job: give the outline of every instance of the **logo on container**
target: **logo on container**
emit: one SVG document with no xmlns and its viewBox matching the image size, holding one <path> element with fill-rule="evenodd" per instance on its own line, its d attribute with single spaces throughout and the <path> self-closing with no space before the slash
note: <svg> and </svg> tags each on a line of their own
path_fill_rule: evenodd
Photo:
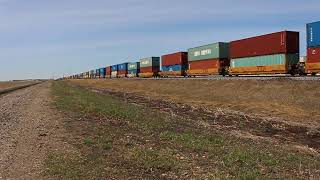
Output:
<svg viewBox="0 0 320 180">
<path fill-rule="evenodd" d="M 316 50 L 312 50 L 312 55 L 315 55 L 316 54 Z"/>
<path fill-rule="evenodd" d="M 142 60 L 141 64 L 145 65 L 149 64 L 149 61 L 147 60 L 143 61 Z"/>
<path fill-rule="evenodd" d="M 195 57 L 200 56 L 208 55 L 212 53 L 212 50 L 210 49 L 204 49 L 206 50 L 196 51 L 195 50 L 194 55 Z"/>
</svg>

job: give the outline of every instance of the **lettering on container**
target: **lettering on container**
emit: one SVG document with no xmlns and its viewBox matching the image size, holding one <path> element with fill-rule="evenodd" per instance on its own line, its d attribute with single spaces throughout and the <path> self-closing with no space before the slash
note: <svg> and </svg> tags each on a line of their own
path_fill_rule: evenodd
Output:
<svg viewBox="0 0 320 180">
<path fill-rule="evenodd" d="M 311 26 L 310 31 L 310 41 L 313 42 L 313 28 Z"/>
<path fill-rule="evenodd" d="M 150 64 L 149 63 L 149 60 L 144 60 L 146 61 L 142 61 L 141 64 L 146 65 Z"/>
<path fill-rule="evenodd" d="M 199 56 L 203 56 L 208 55 L 212 53 L 212 50 L 210 49 L 204 49 L 206 50 L 196 51 L 195 50 L 194 55 L 195 57 Z"/>
</svg>

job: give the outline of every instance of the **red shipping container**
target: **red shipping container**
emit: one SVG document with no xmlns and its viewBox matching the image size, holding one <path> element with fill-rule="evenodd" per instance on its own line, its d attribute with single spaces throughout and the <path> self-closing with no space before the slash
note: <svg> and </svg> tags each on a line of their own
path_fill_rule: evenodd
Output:
<svg viewBox="0 0 320 180">
<path fill-rule="evenodd" d="M 127 71 L 125 70 L 118 70 L 118 73 L 116 74 L 121 75 L 126 75 L 127 73 Z"/>
<path fill-rule="evenodd" d="M 234 41 L 230 42 L 230 57 L 233 58 L 249 57 L 267 55 L 276 54 L 280 54 L 299 53 L 299 32 L 285 31 L 281 31 L 283 32 L 278 32 L 270 34 L 255 37 Z"/>
<path fill-rule="evenodd" d="M 162 58 L 162 66 L 180 65 L 186 65 L 188 62 L 188 53 L 186 52 L 180 52 L 171 54 L 163 55 Z"/>
<path fill-rule="evenodd" d="M 111 74 L 111 66 L 107 66 L 109 67 L 106 67 L 106 76 L 110 76 Z"/>
<path fill-rule="evenodd" d="M 316 47 L 318 48 L 308 48 L 307 53 L 307 63 L 320 63 L 320 47 Z"/>
<path fill-rule="evenodd" d="M 206 60 L 194 61 L 189 62 L 189 70 L 203 69 L 218 68 L 222 68 L 230 65 L 230 60 L 228 59 L 210 59 Z"/>
<path fill-rule="evenodd" d="M 140 67 L 140 73 L 153 73 L 151 72 L 155 73 L 158 73 L 160 71 L 160 67 L 151 66 L 149 67 Z"/>
</svg>

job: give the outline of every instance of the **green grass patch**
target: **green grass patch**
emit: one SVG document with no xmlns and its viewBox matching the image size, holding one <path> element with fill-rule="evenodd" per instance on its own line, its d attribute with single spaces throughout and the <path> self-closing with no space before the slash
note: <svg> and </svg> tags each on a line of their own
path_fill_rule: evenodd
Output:
<svg viewBox="0 0 320 180">
<path fill-rule="evenodd" d="M 47 161 L 48 173 L 59 178 L 88 179 L 110 178 L 123 179 L 132 178 L 136 179 L 147 178 L 153 179 L 166 178 L 177 178 L 181 177 L 190 178 L 246 179 L 295 178 L 302 179 L 319 176 L 320 161 L 319 157 L 285 149 L 266 142 L 257 142 L 228 136 L 196 125 L 195 121 L 174 117 L 156 110 L 151 110 L 144 106 L 139 106 L 127 103 L 118 98 L 107 95 L 103 95 L 77 87 L 73 87 L 68 83 L 59 81 L 53 83 L 53 93 L 55 97 L 54 106 L 65 113 L 69 117 L 64 124 L 71 138 L 67 140 L 79 151 L 80 157 L 73 157 L 63 152 L 59 155 L 55 154 L 49 157 Z"/>
</svg>

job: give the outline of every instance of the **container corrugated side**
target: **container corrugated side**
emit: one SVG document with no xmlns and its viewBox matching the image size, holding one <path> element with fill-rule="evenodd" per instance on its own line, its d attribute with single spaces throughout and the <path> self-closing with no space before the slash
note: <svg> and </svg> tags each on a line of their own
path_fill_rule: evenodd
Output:
<svg viewBox="0 0 320 180">
<path fill-rule="evenodd" d="M 118 64 L 118 70 L 121 71 L 127 71 L 128 65 L 128 63 L 124 63 L 122 64 Z"/>
<path fill-rule="evenodd" d="M 130 77 L 137 77 L 139 73 L 139 70 L 135 69 L 137 70 L 129 70 L 127 76 Z"/>
<path fill-rule="evenodd" d="M 277 54 L 273 55 L 259 56 L 251 57 L 239 58 L 235 59 L 231 59 L 230 66 L 232 68 L 242 67 L 259 66 L 265 66 L 280 65 L 284 65 L 287 63 L 291 65 L 296 64 L 299 62 L 299 54 Z M 288 61 L 288 62 L 285 61 L 289 60 Z"/>
<path fill-rule="evenodd" d="M 164 55 L 161 58 L 161 64 L 162 66 L 179 65 L 186 65 L 188 62 L 188 53 L 186 52 L 178 52 L 176 53 Z"/>
<path fill-rule="evenodd" d="M 187 66 L 177 65 L 173 65 L 169 66 L 162 66 L 162 71 L 169 71 L 167 72 L 174 71 L 183 71 L 187 69 Z"/>
<path fill-rule="evenodd" d="M 320 21 L 316 22 L 315 22 L 307 24 L 307 47 L 316 47 L 320 46 Z"/>
<path fill-rule="evenodd" d="M 160 57 L 151 57 L 149 58 L 145 58 L 140 60 L 140 65 L 141 69 L 143 67 L 149 67 L 153 66 L 158 67 L 160 66 Z"/>
<path fill-rule="evenodd" d="M 316 47 L 312 48 L 308 48 L 307 51 L 307 63 L 320 63 L 320 47 Z"/>
<path fill-rule="evenodd" d="M 118 71 L 118 65 L 114 65 L 112 66 L 111 67 L 111 71 Z"/>
<path fill-rule="evenodd" d="M 204 60 L 209 59 L 224 58 L 228 58 L 229 56 L 229 43 L 223 42 L 220 42 L 207 45 L 206 45 L 188 49 L 188 59 L 189 63 L 191 61 Z"/>
<path fill-rule="evenodd" d="M 250 57 L 267 55 L 278 54 L 292 54 L 299 53 L 299 32 L 285 31 L 281 31 L 283 32 L 278 32 L 270 34 L 263 35 L 240 40 L 230 42 L 230 57 L 234 59 L 235 58 Z"/>
<path fill-rule="evenodd" d="M 140 62 L 135 62 L 133 63 L 128 63 L 128 71 L 132 70 L 136 70 L 140 68 Z"/>
</svg>

